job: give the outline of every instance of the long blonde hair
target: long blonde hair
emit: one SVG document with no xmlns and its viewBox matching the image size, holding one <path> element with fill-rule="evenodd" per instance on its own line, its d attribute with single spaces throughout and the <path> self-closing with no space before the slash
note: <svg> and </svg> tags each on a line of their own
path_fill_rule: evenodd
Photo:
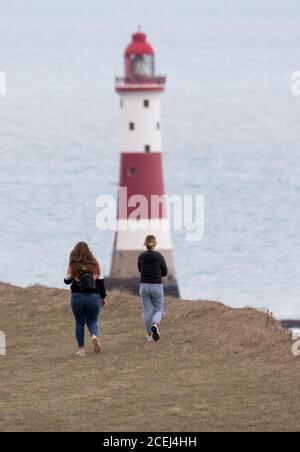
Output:
<svg viewBox="0 0 300 452">
<path fill-rule="evenodd" d="M 72 277 L 74 278 L 79 277 L 81 273 L 85 271 L 91 274 L 91 275 L 99 277 L 101 272 L 100 266 L 86 242 L 79 242 L 74 248 L 70 254 L 69 265 L 69 269 Z"/>
<path fill-rule="evenodd" d="M 148 251 L 153 251 L 157 245 L 157 240 L 155 236 L 153 235 L 148 235 L 145 240 L 144 247 L 145 245 Z"/>
</svg>

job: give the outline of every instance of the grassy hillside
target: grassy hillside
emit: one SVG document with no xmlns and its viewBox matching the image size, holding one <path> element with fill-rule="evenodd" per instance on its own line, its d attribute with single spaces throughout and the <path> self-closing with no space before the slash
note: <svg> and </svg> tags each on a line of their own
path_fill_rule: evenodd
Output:
<svg viewBox="0 0 300 452">
<path fill-rule="evenodd" d="M 300 361 L 291 355 L 291 339 L 273 319 L 253 309 L 234 310 L 213 302 L 190 302 L 167 300 L 162 342 L 154 345 L 145 343 L 139 300 L 125 293 L 111 293 L 108 305 L 102 313 L 102 354 L 97 356 L 90 351 L 86 358 L 75 358 L 76 345 L 73 335 L 74 326 L 69 307 L 69 292 L 36 286 L 25 290 L 0 283 L 0 329 L 6 333 L 8 344 L 8 357 L 0 357 L 0 431 L 183 431 L 298 430 L 300 426 Z"/>
</svg>

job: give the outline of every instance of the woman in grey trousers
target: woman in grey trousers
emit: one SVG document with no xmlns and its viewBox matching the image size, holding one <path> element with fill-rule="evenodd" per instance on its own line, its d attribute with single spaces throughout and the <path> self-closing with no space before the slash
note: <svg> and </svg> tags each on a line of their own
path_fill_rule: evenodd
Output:
<svg viewBox="0 0 300 452">
<path fill-rule="evenodd" d="M 147 251 L 142 253 L 139 257 L 138 262 L 138 268 L 141 275 L 141 282 L 140 293 L 144 316 L 144 320 L 147 333 L 147 340 L 150 342 L 159 341 L 160 337 L 160 326 L 164 309 L 164 297 L 163 278 L 168 275 L 168 269 L 165 259 L 162 254 L 156 251 L 157 241 L 155 236 L 151 235 L 146 237 L 145 244 Z"/>
</svg>

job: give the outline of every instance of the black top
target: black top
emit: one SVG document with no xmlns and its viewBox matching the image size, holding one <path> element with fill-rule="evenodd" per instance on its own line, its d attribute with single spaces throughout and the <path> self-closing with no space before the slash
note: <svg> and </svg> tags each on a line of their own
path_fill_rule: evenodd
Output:
<svg viewBox="0 0 300 452">
<path fill-rule="evenodd" d="M 104 279 L 98 279 L 94 282 L 96 283 L 96 288 L 92 290 L 91 290 L 87 293 L 99 294 L 102 299 L 106 298 L 107 296 L 106 288 L 105 287 L 105 283 Z M 71 292 L 74 293 L 82 293 L 81 289 L 80 288 L 80 283 L 75 280 L 76 279 L 71 278 L 69 279 L 64 279 L 65 284 L 67 285 L 71 285 Z"/>
<path fill-rule="evenodd" d="M 146 251 L 139 256 L 138 263 L 138 268 L 141 275 L 141 283 L 150 284 L 162 284 L 162 278 L 168 276 L 168 270 L 167 265 L 165 259 L 162 254 L 156 251 Z"/>
</svg>

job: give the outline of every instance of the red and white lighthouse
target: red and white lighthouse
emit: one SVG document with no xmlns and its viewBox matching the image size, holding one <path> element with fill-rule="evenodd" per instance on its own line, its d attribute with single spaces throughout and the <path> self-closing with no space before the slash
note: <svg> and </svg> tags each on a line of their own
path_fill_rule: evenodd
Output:
<svg viewBox="0 0 300 452">
<path fill-rule="evenodd" d="M 167 78 L 155 75 L 155 57 L 153 48 L 147 41 L 145 34 L 139 31 L 132 36 L 132 41 L 125 51 L 125 77 L 116 79 L 116 90 L 120 97 L 121 123 L 121 153 L 120 188 L 126 193 L 128 202 L 120 196 L 117 222 L 118 228 L 116 233 L 109 285 L 116 287 L 126 287 L 135 291 L 139 284 L 137 265 L 138 256 L 143 249 L 143 245 L 146 235 L 151 234 L 157 236 L 158 248 L 165 256 L 169 269 L 169 276 L 165 283 L 167 294 L 179 295 L 173 260 L 170 230 L 165 203 L 160 202 L 160 208 L 155 211 L 151 208 L 153 196 L 163 197 L 164 191 L 162 156 L 161 115 L 161 95 L 164 91 Z M 141 208 L 138 217 L 134 212 L 141 196 L 148 201 L 148 208 Z"/>
</svg>

